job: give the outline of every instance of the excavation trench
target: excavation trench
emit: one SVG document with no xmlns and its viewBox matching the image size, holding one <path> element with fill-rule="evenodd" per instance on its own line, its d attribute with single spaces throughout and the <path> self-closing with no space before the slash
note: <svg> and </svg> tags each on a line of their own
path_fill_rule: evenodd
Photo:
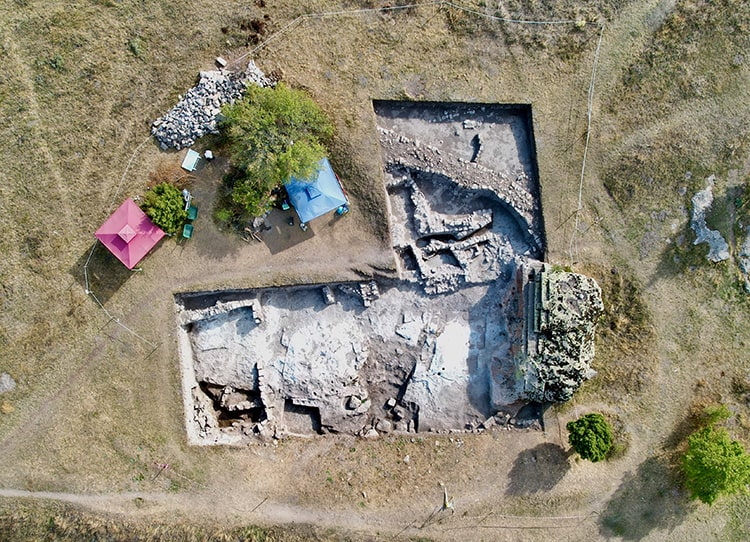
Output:
<svg viewBox="0 0 750 542">
<path fill-rule="evenodd" d="M 176 295 L 188 440 L 195 444 L 230 444 L 289 435 L 349 433 L 371 438 L 384 433 L 483 429 L 508 423 L 530 401 L 547 399 L 548 382 L 541 382 L 537 351 L 545 326 L 552 281 L 544 280 L 544 239 L 529 106 L 424 103 L 373 102 L 381 145 L 392 238 L 399 278 L 220 292 L 189 292 Z"/>
</svg>

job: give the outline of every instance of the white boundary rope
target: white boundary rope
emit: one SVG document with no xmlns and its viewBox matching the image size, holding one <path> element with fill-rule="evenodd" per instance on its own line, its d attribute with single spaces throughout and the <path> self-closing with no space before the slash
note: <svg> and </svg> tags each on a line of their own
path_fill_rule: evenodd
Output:
<svg viewBox="0 0 750 542">
<path fill-rule="evenodd" d="M 575 20 L 529 20 L 505 18 L 483 13 L 457 4 L 449 1 L 438 2 L 442 5 L 448 6 L 469 13 L 489 19 L 504 22 L 516 24 L 539 25 L 551 25 L 572 24 L 576 24 L 579 22 Z"/>
<path fill-rule="evenodd" d="M 425 7 L 450 7 L 480 17 L 495 21 L 512 24 L 531 25 L 580 25 L 581 21 L 569 19 L 549 20 L 533 20 L 506 18 L 484 13 L 448 0 L 437 0 L 421 3 L 415 3 L 398 6 L 388 6 L 380 8 L 365 8 L 352 10 L 334 11 L 304 14 L 297 17 L 278 31 L 246 53 L 234 60 L 231 64 L 236 64 L 263 49 L 293 28 L 310 19 L 321 19 L 334 16 L 348 16 Z M 588 149 L 590 140 L 595 81 L 605 24 L 583 21 L 585 25 L 599 24 L 600 28 L 588 92 L 587 103 L 587 125 L 579 185 L 578 204 L 573 214 L 575 218 L 575 223 L 568 250 L 569 259 L 573 260 L 573 250 L 580 221 L 580 213 L 583 208 L 583 200 L 582 195 Z"/>
<path fill-rule="evenodd" d="M 85 293 L 91 297 L 104 312 L 107 317 L 135 337 L 156 349 L 157 345 L 143 337 L 127 326 L 118 318 L 112 315 L 104 306 L 90 287 L 88 272 L 88 268 L 91 260 L 99 244 L 98 240 L 93 244 L 83 268 L 85 288 Z M 136 147 L 129 160 L 118 184 L 115 189 L 108 209 L 107 214 L 111 213 L 116 201 L 122 185 L 135 157 L 146 143 L 151 140 L 151 135 Z"/>
<path fill-rule="evenodd" d="M 300 15 L 274 34 L 251 50 L 234 61 L 235 63 L 243 60 L 249 56 L 264 48 L 278 37 L 308 19 L 321 19 L 329 17 L 353 15 L 359 15 L 369 13 L 400 10 L 412 8 L 426 7 L 444 4 L 443 0 L 438 0 L 419 4 L 416 3 L 398 6 L 389 6 L 381 8 L 364 8 L 353 10 L 330 11 L 313 13 Z"/>
<path fill-rule="evenodd" d="M 569 256 L 572 261 L 573 255 L 573 248 L 579 226 L 580 213 L 583 208 L 583 203 L 582 196 L 587 154 L 590 140 L 595 82 L 599 56 L 604 30 L 604 25 L 601 25 L 597 46 L 595 53 L 587 100 L 587 127 L 583 155 L 579 185 L 578 202 L 575 214 L 575 223 L 570 242 L 569 249 Z"/>
<path fill-rule="evenodd" d="M 232 61 L 233 65 L 256 53 L 299 24 L 310 19 L 322 19 L 327 17 L 359 15 L 374 13 L 426 7 L 448 7 L 491 20 L 513 24 L 532 25 L 555 25 L 580 24 L 579 21 L 569 19 L 549 20 L 532 20 L 505 18 L 484 13 L 447 0 L 434 0 L 425 2 L 394 6 L 386 6 L 379 8 L 365 8 L 350 10 L 332 11 L 304 14 L 297 17 L 268 38 L 246 53 Z M 586 24 L 594 24 L 587 21 Z"/>
</svg>

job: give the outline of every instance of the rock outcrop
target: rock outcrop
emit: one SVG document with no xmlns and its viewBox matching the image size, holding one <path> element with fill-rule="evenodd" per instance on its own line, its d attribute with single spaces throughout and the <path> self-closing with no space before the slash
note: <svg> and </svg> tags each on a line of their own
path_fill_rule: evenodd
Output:
<svg viewBox="0 0 750 542">
<path fill-rule="evenodd" d="M 696 193 L 692 198 L 692 209 L 691 226 L 696 234 L 695 245 L 706 242 L 709 247 L 708 260 L 716 263 L 725 260 L 729 258 L 729 246 L 719 231 L 710 229 L 707 225 L 706 220 L 706 215 L 713 203 L 713 195 L 712 190 L 715 178 L 713 175 L 707 179 L 708 185 L 706 188 Z"/>
<path fill-rule="evenodd" d="M 523 375 L 523 396 L 529 400 L 542 403 L 568 401 L 583 382 L 595 374 L 590 365 L 594 357 L 594 335 L 596 322 L 603 311 L 601 290 L 594 279 L 575 273 L 553 269 L 546 264 L 542 270 L 533 274 L 534 280 L 527 283 L 526 314 L 524 322 L 527 327 L 526 340 L 526 354 L 519 365 Z"/>
<path fill-rule="evenodd" d="M 12 378 L 10 374 L 4 372 L 0 374 L 0 393 L 5 393 L 13 391 L 16 387 L 16 381 Z"/>
</svg>

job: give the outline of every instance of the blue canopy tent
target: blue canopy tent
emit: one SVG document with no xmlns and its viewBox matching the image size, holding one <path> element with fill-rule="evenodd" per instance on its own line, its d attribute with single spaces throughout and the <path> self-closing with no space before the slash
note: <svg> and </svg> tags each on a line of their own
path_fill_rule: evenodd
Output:
<svg viewBox="0 0 750 542">
<path fill-rule="evenodd" d="M 303 181 L 293 178 L 285 184 L 286 189 L 291 203 L 294 207 L 302 223 L 307 223 L 313 219 L 336 209 L 348 203 L 347 199 L 342 187 L 327 158 L 323 158 L 319 163 L 319 172 L 314 180 Z"/>
</svg>

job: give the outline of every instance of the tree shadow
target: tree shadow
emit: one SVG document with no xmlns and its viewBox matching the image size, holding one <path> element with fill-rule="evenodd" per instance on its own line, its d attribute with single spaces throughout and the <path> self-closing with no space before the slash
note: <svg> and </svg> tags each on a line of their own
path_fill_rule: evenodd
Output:
<svg viewBox="0 0 750 542">
<path fill-rule="evenodd" d="M 558 445 L 553 443 L 542 443 L 533 448 L 521 452 L 517 457 L 509 473 L 509 483 L 505 493 L 510 496 L 517 496 L 552 490 L 570 469 L 569 456 L 568 452 Z"/>
<path fill-rule="evenodd" d="M 84 290 L 88 289 L 104 305 L 125 283 L 136 271 L 129 270 L 105 247 L 96 240 L 78 259 L 74 265 L 70 268 L 69 272 Z M 84 269 L 87 263 L 88 286 L 85 279 Z"/>
<path fill-rule="evenodd" d="M 674 451 L 669 455 L 675 463 L 680 453 L 685 451 L 688 437 L 695 432 L 705 426 L 705 411 L 708 406 L 719 403 L 721 399 L 710 397 L 700 397 L 701 390 L 696 386 L 694 390 L 694 394 L 695 400 L 686 413 L 676 424 L 667 438 L 664 444 L 664 449 Z"/>
<path fill-rule="evenodd" d="M 272 255 L 277 254 L 314 237 L 315 233 L 313 226 L 308 225 L 306 230 L 301 230 L 299 218 L 293 208 L 286 211 L 275 209 L 264 219 L 264 229 L 259 233 L 260 237 L 263 241 Z"/>
<path fill-rule="evenodd" d="M 651 457 L 639 465 L 636 471 L 627 473 L 622 482 L 607 504 L 601 515 L 600 524 L 600 533 L 606 537 L 616 536 L 628 540 L 640 540 L 647 536 L 654 530 L 672 530 L 683 521 L 690 511 L 691 507 L 688 495 L 680 486 L 677 474 L 668 464 L 666 458 L 658 457 Z"/>
</svg>

